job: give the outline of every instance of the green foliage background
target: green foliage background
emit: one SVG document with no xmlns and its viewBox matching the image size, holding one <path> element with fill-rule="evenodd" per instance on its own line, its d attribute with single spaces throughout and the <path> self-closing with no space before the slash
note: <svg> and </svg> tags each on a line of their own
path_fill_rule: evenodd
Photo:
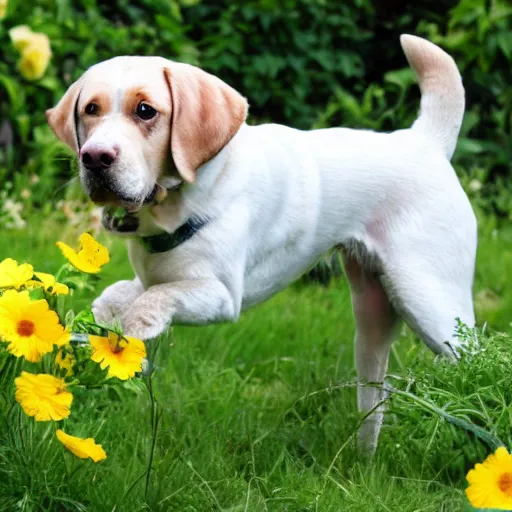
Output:
<svg viewBox="0 0 512 512">
<path fill-rule="evenodd" d="M 475 177 L 485 184 L 477 199 L 485 209 L 508 217 L 512 209 L 512 189 L 510 183 L 512 99 L 512 6 L 508 0 L 452 0 L 408 2 L 404 0 L 371 1 L 297 0 L 114 0 L 109 2 L 92 0 L 9 0 L 6 18 L 0 22 L 0 124 L 7 120 L 13 135 L 11 144 L 0 146 L 0 188 L 10 187 L 9 195 L 16 197 L 29 185 L 29 176 L 36 173 L 41 179 L 26 206 L 36 208 L 63 194 L 61 186 L 73 175 L 68 150 L 57 141 L 47 126 L 44 111 L 55 104 L 70 84 L 86 69 L 99 61 L 118 55 L 158 55 L 198 65 L 216 74 L 246 95 L 251 105 L 250 123 L 273 121 L 303 129 L 328 126 L 343 126 L 390 130 L 409 126 L 417 113 L 419 93 L 401 50 L 398 37 L 405 32 L 422 35 L 441 45 L 454 56 L 464 77 L 468 108 L 462 135 L 454 161 L 467 183 Z M 31 83 L 24 80 L 17 70 L 18 55 L 9 41 L 8 30 L 21 23 L 50 36 L 53 56 L 49 69 L 43 79 Z"/>
</svg>

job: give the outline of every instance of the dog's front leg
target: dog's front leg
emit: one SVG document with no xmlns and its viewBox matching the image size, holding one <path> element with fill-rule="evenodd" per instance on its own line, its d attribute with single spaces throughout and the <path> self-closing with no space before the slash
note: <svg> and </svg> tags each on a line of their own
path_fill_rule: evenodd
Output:
<svg viewBox="0 0 512 512">
<path fill-rule="evenodd" d="M 123 316 L 122 325 L 125 334 L 134 337 L 145 340 L 153 338 L 161 334 L 174 322 L 182 324 L 202 325 L 207 323 L 228 320 L 236 320 L 240 311 L 240 305 L 233 297 L 224 284 L 213 278 L 187 280 L 157 285 L 151 287 L 138 298 Z"/>
</svg>

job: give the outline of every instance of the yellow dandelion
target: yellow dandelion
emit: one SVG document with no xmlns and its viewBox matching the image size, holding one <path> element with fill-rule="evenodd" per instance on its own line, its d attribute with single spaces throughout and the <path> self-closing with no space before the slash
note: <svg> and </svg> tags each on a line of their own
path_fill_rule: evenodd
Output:
<svg viewBox="0 0 512 512">
<path fill-rule="evenodd" d="M 64 353 L 64 350 L 59 350 L 56 355 L 55 359 L 55 363 L 62 369 L 66 369 L 66 376 L 69 376 L 73 374 L 73 367 L 76 362 L 72 354 L 68 353 Z"/>
<path fill-rule="evenodd" d="M 84 439 L 66 434 L 61 429 L 57 429 L 56 434 L 59 441 L 70 451 L 79 458 L 91 458 L 96 463 L 107 458 L 106 453 L 100 444 L 96 444 L 93 438 L 88 438 Z"/>
<path fill-rule="evenodd" d="M 62 242 L 57 242 L 57 246 L 59 247 L 63 254 L 74 267 L 83 272 L 88 273 L 98 273 L 101 269 L 102 266 L 109 262 L 109 258 L 108 249 L 99 243 L 88 233 L 84 233 L 79 237 L 80 246 L 80 250 L 77 252 L 66 244 Z"/>
<path fill-rule="evenodd" d="M 108 368 L 108 377 L 116 377 L 122 380 L 126 380 L 142 370 L 142 363 L 146 353 L 145 344 L 140 340 L 135 338 L 129 337 L 122 338 L 116 334 L 109 332 L 108 337 L 90 335 L 89 338 L 90 343 L 94 350 L 91 359 L 99 364 L 102 369 Z"/>
<path fill-rule="evenodd" d="M 32 265 L 28 264 L 23 264 L 19 265 L 18 262 L 11 258 L 8 258 L 0 262 L 0 288 L 14 288 L 18 289 L 24 285 L 33 277 L 34 273 Z"/>
<path fill-rule="evenodd" d="M 506 448 L 500 447 L 481 464 L 476 464 L 474 469 L 469 471 L 466 478 L 470 485 L 466 490 L 466 493 L 470 502 L 474 507 L 481 508 L 490 508 L 502 510 L 512 510 L 512 455 L 508 453 Z"/>
<path fill-rule="evenodd" d="M 66 390 L 66 384 L 62 379 L 46 374 L 32 374 L 23 371 L 20 377 L 15 379 L 15 384 L 16 388 L 15 397 L 20 404 L 24 412 L 29 416 L 33 417 L 37 421 L 58 421 L 68 417 L 70 413 L 70 407 L 74 396 Z"/>
<path fill-rule="evenodd" d="M 54 295 L 59 295 L 57 294 L 65 295 L 69 295 L 69 288 L 64 284 L 58 283 L 53 275 L 47 273 L 39 272 L 35 272 L 34 274 L 40 281 L 31 280 L 26 284 L 33 287 L 42 287 L 46 291 Z"/>
<path fill-rule="evenodd" d="M 52 351 L 54 345 L 61 346 L 69 342 L 70 335 L 59 322 L 56 312 L 50 309 L 46 300 L 31 301 L 28 291 L 17 292 L 13 290 L 8 290 L 0 298 L 0 339 L 8 343 L 7 349 L 17 357 L 23 357 L 32 363 L 40 360 L 42 355 Z"/>
</svg>

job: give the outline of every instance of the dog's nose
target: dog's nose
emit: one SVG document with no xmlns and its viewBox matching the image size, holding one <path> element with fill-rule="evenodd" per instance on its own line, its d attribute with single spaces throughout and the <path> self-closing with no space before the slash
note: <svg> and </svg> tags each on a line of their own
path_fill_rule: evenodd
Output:
<svg viewBox="0 0 512 512">
<path fill-rule="evenodd" d="M 89 170 L 105 170 L 112 166 L 119 154 L 119 148 L 116 146 L 111 147 L 99 146 L 101 145 L 89 146 L 85 145 L 81 150 L 80 157 L 83 165 Z"/>
</svg>

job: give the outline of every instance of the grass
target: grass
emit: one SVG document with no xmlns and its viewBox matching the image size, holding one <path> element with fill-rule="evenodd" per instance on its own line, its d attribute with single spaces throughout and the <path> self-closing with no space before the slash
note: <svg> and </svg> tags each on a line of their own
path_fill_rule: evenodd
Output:
<svg viewBox="0 0 512 512">
<path fill-rule="evenodd" d="M 161 341 L 155 361 L 154 387 L 162 412 L 150 485 L 145 497 L 145 474 L 151 441 L 150 402 L 144 387 L 133 381 L 116 390 L 79 392 L 65 428 L 75 435 L 92 436 L 106 448 L 109 459 L 99 464 L 75 460 L 53 441 L 53 425 L 31 423 L 16 407 L 8 413 L 0 403 L 0 411 L 8 421 L 0 429 L 0 510 L 167 511 L 401 511 L 458 511 L 466 507 L 464 474 L 491 450 L 473 435 L 447 421 L 450 415 L 464 419 L 499 437 L 509 444 L 512 397 L 508 387 L 510 338 L 495 333 L 509 330 L 512 316 L 512 231 L 498 229 L 494 220 L 482 220 L 475 289 L 479 325 L 487 322 L 487 332 L 478 351 L 456 366 L 435 360 L 405 329 L 394 347 L 390 364 L 391 383 L 404 392 L 392 399 L 377 456 L 372 462 L 359 460 L 353 443 L 360 417 L 356 409 L 352 341 L 354 329 L 348 289 L 343 279 L 326 286 L 297 284 L 243 315 L 239 323 L 197 328 L 174 327 L 172 337 Z M 42 224 L 23 232 L 3 232 L 0 259 L 8 256 L 33 263 L 38 270 L 54 272 L 62 262 L 54 245 L 56 238 L 73 239 L 78 234 L 68 227 Z M 100 279 L 99 288 L 132 274 L 121 242 L 108 240 L 113 258 Z M 73 303 L 77 310 L 91 303 L 91 292 L 79 290 Z M 445 419 L 422 408 L 419 400 L 427 400 L 446 411 Z"/>
</svg>

